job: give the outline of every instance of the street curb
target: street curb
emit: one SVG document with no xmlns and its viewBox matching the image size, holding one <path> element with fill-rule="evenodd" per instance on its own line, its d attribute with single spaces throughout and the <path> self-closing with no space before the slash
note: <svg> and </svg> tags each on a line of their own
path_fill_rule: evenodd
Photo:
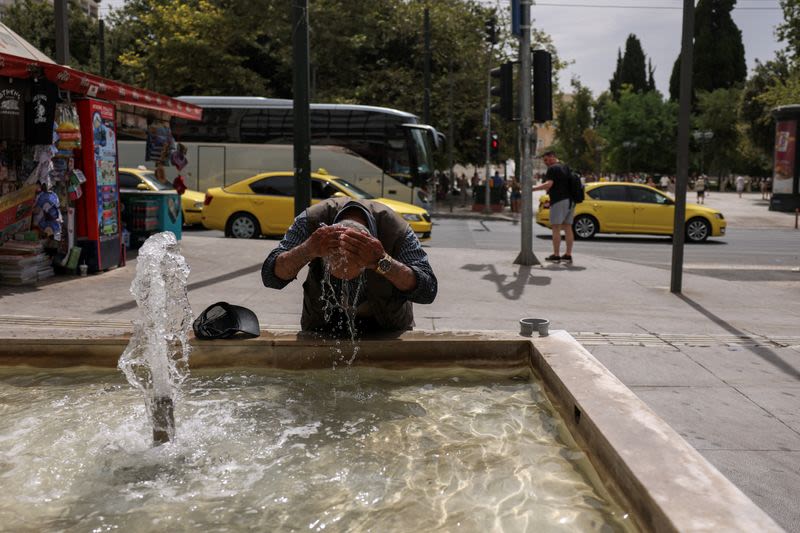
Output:
<svg viewBox="0 0 800 533">
<path fill-rule="evenodd" d="M 511 222 L 518 221 L 518 219 L 510 216 L 493 214 L 489 215 L 477 212 L 471 213 L 464 213 L 430 212 L 432 219 L 440 218 L 441 219 L 463 219 L 486 220 L 490 220 L 507 221 Z"/>
</svg>

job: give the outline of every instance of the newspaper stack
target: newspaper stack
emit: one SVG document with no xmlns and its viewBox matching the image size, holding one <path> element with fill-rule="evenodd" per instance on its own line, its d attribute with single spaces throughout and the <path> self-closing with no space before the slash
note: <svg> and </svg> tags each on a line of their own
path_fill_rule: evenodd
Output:
<svg viewBox="0 0 800 533">
<path fill-rule="evenodd" d="M 11 285 L 27 285 L 34 284 L 41 280 L 54 276 L 50 258 L 44 252 L 44 247 L 40 241 L 33 242 L 29 241 L 14 240 L 3 243 L 0 247 L 0 284 Z"/>
</svg>

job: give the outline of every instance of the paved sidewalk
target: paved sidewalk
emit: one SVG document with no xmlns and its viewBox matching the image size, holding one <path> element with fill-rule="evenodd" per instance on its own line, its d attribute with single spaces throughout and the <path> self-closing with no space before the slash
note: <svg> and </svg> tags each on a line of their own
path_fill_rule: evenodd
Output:
<svg viewBox="0 0 800 533">
<path fill-rule="evenodd" d="M 554 329 L 567 329 L 629 387 L 788 531 L 800 531 L 800 509 L 797 505 L 800 481 L 800 277 L 787 281 L 733 281 L 685 273 L 683 296 L 670 294 L 668 270 L 593 257 L 584 264 L 525 267 L 513 264 L 515 253 L 487 250 L 429 248 L 428 252 L 440 283 L 439 298 L 431 305 L 414 307 L 418 328 L 429 330 L 515 330 L 520 317 L 549 317 Z M 37 287 L 0 287 L 0 336 L 105 335 L 129 330 L 137 311 L 129 290 L 135 271 L 135 259 L 127 267 L 88 277 L 60 278 Z M 239 240 L 209 237 L 185 232 L 181 247 L 191 269 L 188 294 L 195 314 L 216 301 L 224 300 L 254 309 L 265 328 L 299 324 L 302 283 L 296 281 L 280 292 L 261 286 L 260 265 L 277 240 Z M 757 197 L 712 193 L 707 205 L 719 207 L 733 224 L 769 223 L 773 227 L 793 226 L 793 216 L 759 210 Z M 95 328 L 86 328 L 86 319 L 95 320 Z"/>
</svg>

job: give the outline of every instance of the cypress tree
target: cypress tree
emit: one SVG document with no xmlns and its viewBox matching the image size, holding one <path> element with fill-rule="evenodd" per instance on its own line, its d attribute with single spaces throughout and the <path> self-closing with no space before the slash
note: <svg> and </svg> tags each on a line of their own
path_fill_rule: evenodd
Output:
<svg viewBox="0 0 800 533">
<path fill-rule="evenodd" d="M 699 0 L 695 13 L 693 82 L 693 90 L 711 92 L 720 88 L 730 88 L 745 81 L 747 72 L 741 32 L 732 19 L 731 14 L 737 0 Z M 680 56 L 675 62 L 670 80 L 670 95 L 673 100 L 677 100 L 679 96 Z"/>
<path fill-rule="evenodd" d="M 627 84 L 631 85 L 634 92 L 646 92 L 648 88 L 646 75 L 645 60 L 645 56 L 640 41 L 634 34 L 630 34 L 627 39 L 622 63 L 622 67 L 620 79 L 621 84 Z"/>
<path fill-rule="evenodd" d="M 652 61 L 648 58 L 648 74 L 647 91 L 656 91 L 656 87 L 654 77 L 654 72 L 655 70 L 652 65 Z"/>
<path fill-rule="evenodd" d="M 620 77 L 622 68 L 622 64 L 623 60 L 622 56 L 621 49 L 618 48 L 618 54 L 615 71 L 610 82 L 610 86 L 609 91 L 613 96 L 615 100 L 618 99 L 621 87 Z"/>
<path fill-rule="evenodd" d="M 618 48 L 618 55 L 616 67 L 614 74 L 610 82 L 610 92 L 613 96 L 615 101 L 618 100 L 623 85 L 630 85 L 633 91 L 641 93 L 655 90 L 655 83 L 653 79 L 653 70 L 651 64 L 650 71 L 650 78 L 648 81 L 647 72 L 645 66 L 645 56 L 640 41 L 634 34 L 630 34 L 626 41 L 624 56 Z"/>
</svg>

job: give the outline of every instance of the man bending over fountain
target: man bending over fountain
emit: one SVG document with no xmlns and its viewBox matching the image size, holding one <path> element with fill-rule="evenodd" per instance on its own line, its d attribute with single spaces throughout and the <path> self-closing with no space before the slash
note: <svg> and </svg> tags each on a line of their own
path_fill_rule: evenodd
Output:
<svg viewBox="0 0 800 533">
<path fill-rule="evenodd" d="M 409 330 L 414 326 L 412 303 L 429 304 L 435 299 L 438 287 L 436 278 L 418 239 L 407 223 L 391 209 L 378 202 L 345 198 L 332 198 L 316 204 L 297 216 L 278 247 L 271 252 L 263 264 L 261 273 L 264 286 L 281 289 L 293 280 L 305 265 L 310 265 L 305 284 L 301 326 L 303 330 L 345 334 L 345 325 L 360 332 Z"/>
</svg>

